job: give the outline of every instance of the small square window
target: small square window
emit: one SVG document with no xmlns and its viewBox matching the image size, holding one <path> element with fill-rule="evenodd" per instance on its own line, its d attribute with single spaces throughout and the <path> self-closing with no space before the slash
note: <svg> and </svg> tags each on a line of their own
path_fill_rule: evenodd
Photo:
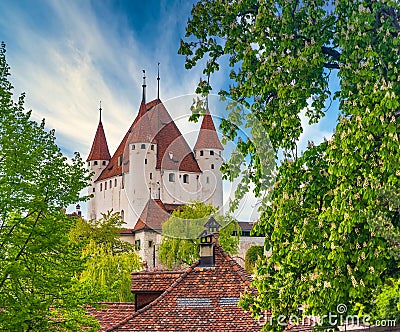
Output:
<svg viewBox="0 0 400 332">
<path fill-rule="evenodd" d="M 151 248 L 153 247 L 153 241 L 149 240 L 148 243 L 148 247 Z"/>
<path fill-rule="evenodd" d="M 135 150 L 135 145 L 133 143 L 132 148 L 132 150 Z"/>
<path fill-rule="evenodd" d="M 204 151 L 202 150 L 200 150 L 200 156 L 203 156 L 204 155 Z"/>
<path fill-rule="evenodd" d="M 106 161 L 102 161 L 102 165 L 105 166 L 106 165 Z"/>
<path fill-rule="evenodd" d="M 189 183 L 189 175 L 188 174 L 184 174 L 183 177 L 183 183 Z"/>
<path fill-rule="evenodd" d="M 98 162 L 96 161 L 94 161 L 94 165 L 98 165 Z"/>
<path fill-rule="evenodd" d="M 151 150 L 155 151 L 154 150 L 154 145 L 152 143 L 151 148 Z"/>
<path fill-rule="evenodd" d="M 169 182 L 175 182 L 175 174 L 173 173 L 169 173 Z"/>
<path fill-rule="evenodd" d="M 212 149 L 210 152 L 210 155 L 214 155 L 214 151 Z"/>
<path fill-rule="evenodd" d="M 141 144 L 141 149 L 145 149 L 146 148 L 145 144 Z"/>
</svg>

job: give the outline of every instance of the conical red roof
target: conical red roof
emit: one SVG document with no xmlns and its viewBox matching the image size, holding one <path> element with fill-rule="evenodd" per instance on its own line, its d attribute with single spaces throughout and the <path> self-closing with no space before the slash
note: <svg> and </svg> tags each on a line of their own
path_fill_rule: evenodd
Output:
<svg viewBox="0 0 400 332">
<path fill-rule="evenodd" d="M 111 159 L 111 155 L 110 155 L 106 138 L 103 126 L 101 120 L 98 125 L 97 129 L 91 149 L 91 150 L 87 159 L 87 161 L 98 160 L 109 160 Z"/>
<path fill-rule="evenodd" d="M 213 122 L 212 117 L 208 109 L 207 109 L 206 113 L 203 118 L 202 123 L 197 141 L 194 147 L 194 150 L 205 148 L 213 148 L 223 150 L 223 147 L 219 139 Z"/>
</svg>

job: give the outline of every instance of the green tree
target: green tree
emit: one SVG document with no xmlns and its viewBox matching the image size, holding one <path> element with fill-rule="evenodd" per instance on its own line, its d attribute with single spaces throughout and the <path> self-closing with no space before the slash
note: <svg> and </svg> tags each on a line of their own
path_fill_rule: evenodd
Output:
<svg viewBox="0 0 400 332">
<path fill-rule="evenodd" d="M 98 302 L 129 302 L 134 300 L 131 290 L 131 273 L 140 269 L 140 260 L 133 245 L 120 239 L 119 230 L 123 223 L 122 219 L 119 213 L 108 212 L 102 215 L 101 219 L 86 221 L 81 219 L 71 231 L 70 236 L 73 242 L 78 243 L 83 243 L 82 257 L 86 260 L 84 271 L 78 277 L 82 291 L 89 295 L 93 299 Z"/>
<path fill-rule="evenodd" d="M 6 51 L 4 42 L 0 48 L 0 278 L 0 330 L 13 331 L 47 331 L 56 329 L 62 331 L 80 331 L 83 327 L 97 326 L 91 318 L 87 317 L 83 305 L 90 300 L 76 290 L 77 280 L 73 277 L 84 269 L 83 262 L 80 258 L 82 247 L 69 241 L 68 232 L 78 219 L 66 215 L 62 208 L 80 200 L 79 192 L 87 186 L 88 175 L 78 154 L 69 163 L 55 143 L 55 133 L 46 131 L 44 121 L 40 125 L 30 119 L 31 112 L 24 112 L 24 94 L 20 96 L 17 102 L 13 101 L 12 86 L 8 80 L 9 70 L 5 56 Z"/>
<path fill-rule="evenodd" d="M 204 0 L 194 6 L 186 30 L 186 40 L 181 42 L 180 53 L 186 55 L 186 67 L 191 68 L 204 58 L 204 74 L 210 75 L 226 63 L 230 66 L 230 87 L 219 93 L 247 106 L 273 144 L 275 156 L 283 149 L 283 155 L 273 192 L 262 204 L 262 214 L 256 230 L 267 235 L 265 246 L 272 249 L 271 256 L 258 265 L 255 285 L 260 293 L 255 299 L 250 295 L 243 299 L 242 305 L 256 315 L 271 309 L 273 316 L 297 314 L 299 306 L 303 306 L 307 313 L 322 315 L 335 311 L 338 304 L 345 303 L 350 313 L 372 313 L 374 300 L 379 294 L 380 287 L 389 278 L 398 279 L 398 258 L 399 210 L 383 192 L 398 193 L 400 188 L 400 151 L 399 147 L 400 123 L 399 99 L 400 87 L 398 70 L 400 61 L 400 42 L 399 5 L 398 1 L 341 0 L 335 1 L 260 1 L 252 0 L 235 2 Z M 297 142 L 302 129 L 299 115 L 304 111 L 311 124 L 317 122 L 325 113 L 332 93 L 328 88 L 333 71 L 339 78 L 339 85 L 333 96 L 339 101 L 340 116 L 332 139 L 317 146 L 311 143 L 302 156 L 297 155 Z M 254 141 L 238 143 L 242 161 L 235 155 L 222 170 L 228 178 L 236 176 L 239 163 L 250 158 L 253 170 L 245 180 L 262 189 L 262 179 L 269 176 L 272 169 L 260 169 L 260 160 Z M 236 127 L 227 121 L 221 128 L 230 140 L 236 138 Z M 196 92 L 208 93 L 212 87 L 202 80 Z M 265 329 L 278 330 L 284 327 L 267 325 Z M 194 117 L 199 115 L 196 107 Z"/>
<path fill-rule="evenodd" d="M 182 209 L 174 211 L 169 219 L 162 225 L 163 239 L 159 249 L 159 255 L 160 261 L 170 269 L 176 267 L 193 264 L 199 257 L 199 241 L 198 237 L 204 229 L 204 225 L 212 215 L 220 225 L 218 241 L 227 253 L 231 255 L 236 254 L 238 250 L 240 228 L 236 220 L 229 216 L 226 216 L 216 213 L 216 208 L 201 202 L 196 202 L 184 206 Z"/>
<path fill-rule="evenodd" d="M 257 261 L 261 259 L 264 255 L 264 247 L 262 246 L 258 246 L 254 245 L 249 248 L 246 253 L 245 258 L 245 268 L 249 273 L 253 273 Z"/>
</svg>

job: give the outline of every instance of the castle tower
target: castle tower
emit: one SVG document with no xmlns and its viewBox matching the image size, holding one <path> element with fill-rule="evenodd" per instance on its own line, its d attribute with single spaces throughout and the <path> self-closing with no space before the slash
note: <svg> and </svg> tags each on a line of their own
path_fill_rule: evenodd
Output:
<svg viewBox="0 0 400 332">
<path fill-rule="evenodd" d="M 223 147 L 219 139 L 209 110 L 207 109 L 206 113 L 203 118 L 198 138 L 194 148 L 195 157 L 202 172 L 200 179 L 204 200 L 208 204 L 218 207 L 222 207 L 223 203 L 222 175 L 220 170 L 223 160 L 222 155 Z"/>
<path fill-rule="evenodd" d="M 95 172 L 91 179 L 90 185 L 88 188 L 88 195 L 96 195 L 95 188 L 95 181 L 99 176 L 104 169 L 108 164 L 111 158 L 109 151 L 107 142 L 103 126 L 101 119 L 101 105 L 100 108 L 100 117 L 99 122 L 93 142 L 89 155 L 87 159 L 87 166 L 90 172 Z M 89 200 L 88 205 L 88 218 L 92 219 L 96 218 L 95 198 L 94 197 Z"/>
</svg>

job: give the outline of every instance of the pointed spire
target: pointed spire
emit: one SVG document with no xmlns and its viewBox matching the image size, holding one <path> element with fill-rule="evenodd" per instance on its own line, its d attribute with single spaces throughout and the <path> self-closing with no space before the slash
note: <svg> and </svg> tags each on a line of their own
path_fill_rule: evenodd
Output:
<svg viewBox="0 0 400 332">
<path fill-rule="evenodd" d="M 160 62 L 158 62 L 158 69 L 157 84 L 157 99 L 160 100 L 160 71 L 159 73 Z"/>
<path fill-rule="evenodd" d="M 143 87 L 142 96 L 142 100 L 145 104 L 146 100 L 146 77 L 145 70 L 143 70 L 143 80 L 142 89 Z"/>
<path fill-rule="evenodd" d="M 204 116 L 202 122 L 198 138 L 194 147 L 194 151 L 202 148 L 213 148 L 223 150 L 223 147 L 219 139 L 210 113 L 208 107 Z"/>
<path fill-rule="evenodd" d="M 97 160 L 110 160 L 111 156 L 109 152 L 108 146 L 101 118 L 102 115 L 101 100 L 99 109 L 100 113 L 99 123 L 96 132 L 89 155 L 86 161 Z"/>
</svg>

